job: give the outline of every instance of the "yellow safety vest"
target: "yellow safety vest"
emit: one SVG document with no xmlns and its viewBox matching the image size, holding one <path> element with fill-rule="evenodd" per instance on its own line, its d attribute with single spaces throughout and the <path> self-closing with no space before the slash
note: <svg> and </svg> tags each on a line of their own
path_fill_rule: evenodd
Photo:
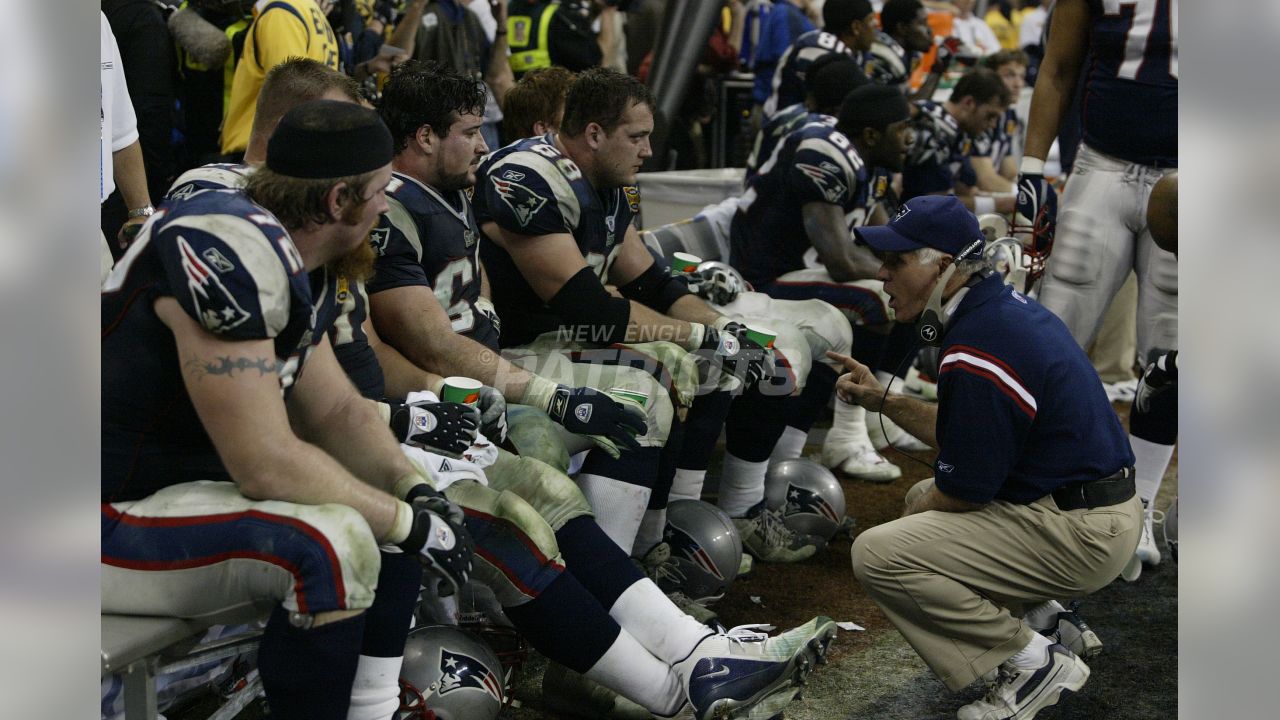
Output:
<svg viewBox="0 0 1280 720">
<path fill-rule="evenodd" d="M 552 2 L 544 8 L 537 18 L 527 15 L 512 15 L 507 18 L 508 41 L 510 52 L 509 60 L 513 73 L 520 75 L 535 69 L 551 66 L 548 38 L 551 17 L 559 8 L 559 2 Z M 531 44 L 536 32 L 536 44 Z"/>
</svg>

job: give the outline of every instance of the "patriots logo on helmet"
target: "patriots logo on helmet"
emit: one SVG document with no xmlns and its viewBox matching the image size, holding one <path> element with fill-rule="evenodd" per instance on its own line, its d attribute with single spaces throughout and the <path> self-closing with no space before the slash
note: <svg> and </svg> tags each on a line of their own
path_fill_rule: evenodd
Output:
<svg viewBox="0 0 1280 720">
<path fill-rule="evenodd" d="M 786 515 L 805 514 L 814 514 L 822 516 L 835 523 L 841 522 L 834 509 L 823 496 L 810 490 L 789 484 L 788 489 Z"/>
<path fill-rule="evenodd" d="M 673 557 L 681 557 L 701 568 L 719 580 L 725 580 L 724 576 L 710 555 L 690 534 L 669 524 L 664 533 L 664 539 L 669 546 Z"/>
<path fill-rule="evenodd" d="M 487 669 L 481 661 L 461 653 L 442 648 L 439 668 L 442 674 L 439 695 L 443 696 L 454 691 L 469 689 L 485 692 L 501 703 L 503 699 L 502 684 L 495 674 Z"/>
<path fill-rule="evenodd" d="M 188 287 L 195 307 L 204 326 L 211 331 L 221 333 L 229 331 L 242 324 L 250 318 L 250 314 L 242 308 L 216 275 L 185 239 L 179 236 L 177 240 L 182 267 L 187 277 Z"/>
<path fill-rule="evenodd" d="M 821 192 L 828 202 L 837 203 L 846 191 L 846 187 L 838 178 L 835 173 L 823 166 L 816 166 L 804 163 L 799 163 L 795 166 L 811 179 Z"/>
<path fill-rule="evenodd" d="M 546 204 L 546 198 L 543 198 L 526 186 L 512 181 L 502 179 L 496 176 L 491 176 L 491 181 L 502 200 L 510 207 L 522 227 L 526 226 L 532 218 Z"/>
</svg>

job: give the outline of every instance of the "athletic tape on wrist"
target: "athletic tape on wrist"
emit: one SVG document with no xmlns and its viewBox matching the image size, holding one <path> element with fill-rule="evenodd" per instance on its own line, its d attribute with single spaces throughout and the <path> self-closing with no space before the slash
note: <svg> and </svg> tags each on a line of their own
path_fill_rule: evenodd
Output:
<svg viewBox="0 0 1280 720">
<path fill-rule="evenodd" d="M 995 213 L 995 199 L 988 196 L 975 196 L 974 201 L 975 208 L 974 211 L 975 215 L 980 216 L 989 213 Z"/>
<path fill-rule="evenodd" d="M 409 537 L 414 525 L 414 512 L 408 504 L 397 500 L 395 518 L 385 540 L 390 543 L 400 545 Z"/>
<path fill-rule="evenodd" d="M 695 351 L 699 349 L 705 337 L 707 326 L 700 323 L 690 323 L 690 329 L 687 343 L 685 349 L 691 352 Z"/>
<path fill-rule="evenodd" d="M 1045 163 L 1042 159 L 1026 156 L 1024 156 L 1020 162 L 1019 171 L 1022 174 L 1036 174 L 1043 175 Z"/>
</svg>

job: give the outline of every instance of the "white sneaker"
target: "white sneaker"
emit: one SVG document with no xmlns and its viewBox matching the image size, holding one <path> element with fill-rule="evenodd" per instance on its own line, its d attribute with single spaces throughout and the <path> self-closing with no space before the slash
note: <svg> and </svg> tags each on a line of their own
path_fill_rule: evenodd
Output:
<svg viewBox="0 0 1280 720">
<path fill-rule="evenodd" d="M 1144 512 L 1143 527 L 1140 542 L 1136 550 L 1136 555 L 1143 564 L 1154 566 L 1160 564 L 1162 558 L 1153 528 L 1154 523 L 1163 520 L 1163 515 L 1161 511 L 1148 509 Z"/>
<path fill-rule="evenodd" d="M 1103 645 L 1102 641 L 1087 623 L 1073 609 L 1058 613 L 1056 626 L 1051 632 L 1044 633 L 1055 642 L 1064 646 L 1077 656 L 1087 660 L 1097 656 L 1101 652 Z"/>
<path fill-rule="evenodd" d="M 1110 402 L 1114 403 L 1118 402 L 1126 404 L 1133 401 L 1138 388 L 1138 378 L 1112 383 L 1104 383 L 1104 389 Z"/>
<path fill-rule="evenodd" d="M 1060 643 L 1049 646 L 1047 663 L 1036 670 L 1021 670 L 1008 663 L 1000 666 L 995 682 L 991 684 L 985 697 L 961 708 L 957 714 L 958 720 L 1032 720 L 1040 710 L 1058 703 L 1063 695 L 1076 692 L 1086 683 L 1090 673 L 1089 667 Z"/>
<path fill-rule="evenodd" d="M 839 449 L 823 447 L 822 456 L 822 464 L 849 477 L 876 483 L 888 483 L 902 476 L 901 468 L 889 461 L 868 445 L 863 447 L 849 446 Z"/>
<path fill-rule="evenodd" d="M 698 720 L 738 720 L 766 718 L 778 713 L 795 695 L 795 688 L 803 683 L 816 664 L 824 664 L 827 650 L 836 633 L 835 623 L 829 618 L 820 616 L 797 628 L 774 637 L 755 631 L 756 626 L 743 626 L 705 637 L 686 658 L 671 666 L 681 680 Z"/>
<path fill-rule="evenodd" d="M 878 451 L 882 451 L 891 445 L 900 451 L 915 452 L 930 452 L 933 448 L 906 432 L 889 418 L 877 413 L 867 411 L 866 416 L 866 425 L 868 434 L 874 448 Z M 883 420 L 883 431 L 880 427 Z"/>
</svg>

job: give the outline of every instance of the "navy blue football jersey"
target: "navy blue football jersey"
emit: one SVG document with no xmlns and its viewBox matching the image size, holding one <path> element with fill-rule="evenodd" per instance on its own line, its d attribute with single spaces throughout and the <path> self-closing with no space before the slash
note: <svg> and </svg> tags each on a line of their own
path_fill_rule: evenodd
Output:
<svg viewBox="0 0 1280 720">
<path fill-rule="evenodd" d="M 230 479 L 187 394 L 182 378 L 196 359 L 178 357 L 174 336 L 155 314 L 154 305 L 159 298 L 172 297 L 190 317 L 211 333 L 234 340 L 272 339 L 275 352 L 264 367 L 243 358 L 222 358 L 196 369 L 211 373 L 270 372 L 278 374 L 282 393 L 288 397 L 309 354 L 337 314 L 333 280 L 323 268 L 308 274 L 290 237 L 270 212 L 254 204 L 237 190 L 209 190 L 167 203 L 148 221 L 108 279 L 102 293 L 102 501 L 118 501 L 141 498 L 165 486 L 201 479 Z"/>
<path fill-rule="evenodd" d="M 997 121 L 995 125 L 982 134 L 973 139 L 970 155 L 974 157 L 990 157 L 997 172 L 1006 157 L 1010 157 L 1013 153 L 1014 147 L 1022 132 L 1022 123 L 1013 107 L 1007 109 L 1003 117 Z"/>
<path fill-rule="evenodd" d="M 176 179 L 166 194 L 166 200 L 173 200 L 185 198 L 199 191 L 214 189 L 242 188 L 253 171 L 253 167 L 244 164 L 214 163 L 190 169 Z"/>
<path fill-rule="evenodd" d="M 861 65 L 866 64 L 861 54 L 850 48 L 832 34 L 820 29 L 815 29 L 803 34 L 788 48 L 779 61 L 773 75 L 771 95 L 763 105 L 764 117 L 770 118 L 783 108 L 804 101 L 806 93 L 805 81 L 808 68 L 815 61 L 828 54 L 839 53 L 851 57 Z"/>
<path fill-rule="evenodd" d="M 769 160 L 783 139 L 797 129 L 809 123 L 820 122 L 834 126 L 837 118 L 819 113 L 811 113 L 803 103 L 797 103 L 779 111 L 766 121 L 757 134 L 752 152 L 747 161 L 744 182 L 748 182 L 759 173 L 760 166 Z"/>
<path fill-rule="evenodd" d="M 368 284 L 368 293 L 373 294 L 398 287 L 419 286 L 431 288 L 448 315 L 454 330 L 494 349 L 498 348 L 498 332 L 488 317 L 474 308 L 482 287 L 478 256 L 480 232 L 467 196 L 463 191 L 443 194 L 406 175 L 395 173 L 387 191 L 389 208 L 371 234 L 371 241 L 378 257 L 374 277 Z"/>
<path fill-rule="evenodd" d="M 336 319 L 329 329 L 330 340 L 339 364 L 363 397 L 379 400 L 385 398 L 385 377 L 376 355 L 363 328 L 364 321 L 368 316 L 368 298 L 364 283 L 339 276 L 336 281 L 335 300 L 337 307 Z"/>
<path fill-rule="evenodd" d="M 921 100 L 915 102 L 915 116 L 910 123 L 916 137 L 907 155 L 903 176 L 902 202 L 920 195 L 952 191 L 957 180 L 970 185 L 977 184 L 972 169 L 966 161 L 972 149 L 972 139 L 960 129 L 956 121 L 941 103 Z"/>
<path fill-rule="evenodd" d="M 882 31 L 877 31 L 876 38 L 865 60 L 864 67 L 870 80 L 875 83 L 888 86 L 895 86 L 907 91 L 911 75 L 920 61 L 921 54 L 907 50 L 893 38 Z"/>
<path fill-rule="evenodd" d="M 572 236 L 587 264 L 604 283 L 619 252 L 627 229 L 639 209 L 639 193 L 633 186 L 595 190 L 574 162 L 555 148 L 551 135 L 517 141 L 489 155 L 481 164 L 473 202 L 476 219 L 482 225 L 491 221 L 508 232 L 529 236 L 567 233 Z M 524 344 L 543 332 L 554 331 L 562 321 L 534 292 L 507 251 L 487 238 L 481 242 L 481 257 L 489 277 L 493 302 L 505 328 L 501 340 L 503 346 Z"/>
<path fill-rule="evenodd" d="M 1092 22 L 1089 37 L 1090 61 L 1086 66 L 1082 108 L 1083 140 L 1090 146 L 1106 154 L 1139 164 L 1164 167 L 1176 167 L 1178 144 L 1177 122 L 1178 102 L 1178 12 L 1176 0 L 1089 0 Z"/>
<path fill-rule="evenodd" d="M 731 263 L 750 283 L 763 286 L 781 275 L 804 267 L 804 254 L 811 245 L 804 228 L 802 207 L 811 201 L 837 205 L 844 211 L 849 229 L 863 224 L 875 204 L 871 168 L 866 166 L 848 139 L 827 121 L 808 123 L 789 135 L 751 181 L 731 225 Z"/>
</svg>

